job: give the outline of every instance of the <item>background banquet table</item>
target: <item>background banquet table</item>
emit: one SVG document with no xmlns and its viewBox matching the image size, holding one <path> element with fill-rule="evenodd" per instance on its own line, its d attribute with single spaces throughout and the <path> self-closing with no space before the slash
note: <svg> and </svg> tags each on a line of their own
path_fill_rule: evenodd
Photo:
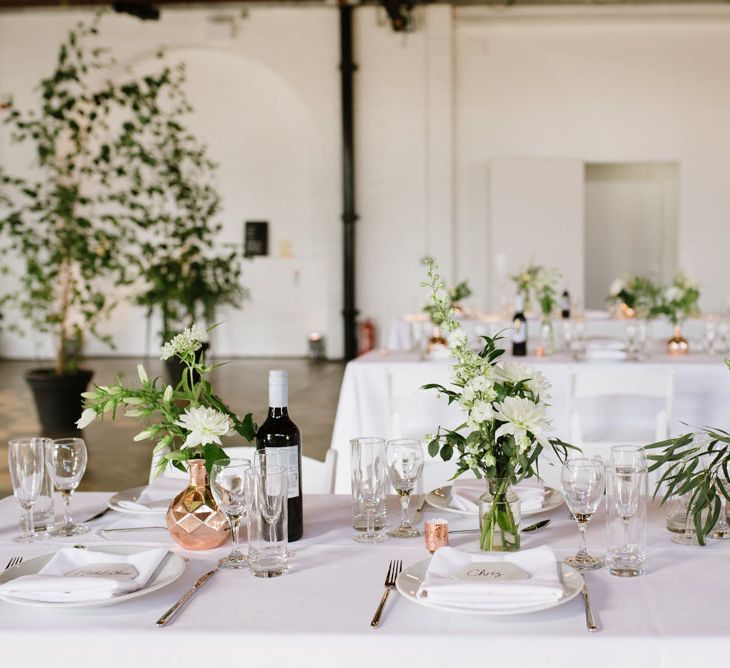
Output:
<svg viewBox="0 0 730 668">
<path fill-rule="evenodd" d="M 350 489 L 350 439 L 359 436 L 395 436 L 391 413 L 392 395 L 398 393 L 411 396 L 409 416 L 402 416 L 401 429 L 419 437 L 435 430 L 438 425 L 453 427 L 460 422 L 455 406 L 448 407 L 445 398 L 438 402 L 434 392 L 417 391 L 425 383 L 450 384 L 450 360 L 422 360 L 416 353 L 372 351 L 347 364 L 341 388 L 331 445 L 339 453 L 336 487 L 338 493 L 348 493 Z M 519 360 L 540 370 L 551 383 L 551 405 L 549 412 L 557 435 L 568 439 L 570 375 L 583 369 L 600 369 L 610 365 L 633 372 L 644 370 L 674 371 L 674 408 L 671 432 L 676 435 L 687 428 L 683 423 L 695 426 L 710 425 L 721 428 L 730 428 L 730 374 L 720 358 L 693 353 L 683 357 L 656 355 L 643 362 L 576 361 L 563 353 L 547 357 L 526 357 Z M 613 401 L 610 408 L 596 402 L 585 407 L 597 430 L 608 423 L 608 435 L 616 442 L 620 441 L 623 427 L 631 422 L 642 405 L 634 398 Z M 654 440 L 649 433 L 647 442 Z"/>
<path fill-rule="evenodd" d="M 587 634 L 580 597 L 552 610 L 504 619 L 445 613 L 415 604 L 392 594 L 379 629 L 373 631 L 368 624 L 380 597 L 384 576 L 390 559 L 402 559 L 406 566 L 428 557 L 421 539 L 390 540 L 378 546 L 353 543 L 348 496 L 305 496 L 305 538 L 295 544 L 290 573 L 274 580 L 255 579 L 247 572 L 220 572 L 196 596 L 170 626 L 158 630 L 153 622 L 229 548 L 185 554 L 190 560 L 186 573 L 176 583 L 149 595 L 104 608 L 58 611 L 0 602 L 0 639 L 4 654 L 3 666 L 139 666 L 182 665 L 321 666 L 371 667 L 375 665 L 451 666 L 484 664 L 517 666 L 566 665 L 684 668 L 708 660 L 720 666 L 730 650 L 730 601 L 723 583 L 727 569 L 730 545 L 719 540 L 702 549 L 675 546 L 663 526 L 663 513 L 655 507 L 650 513 L 648 574 L 637 579 L 612 578 L 604 569 L 587 576 L 600 633 Z M 563 507 L 552 512 L 552 525 L 525 538 L 523 548 L 549 544 L 560 559 L 575 551 L 577 530 Z M 12 555 L 30 556 L 52 552 L 61 542 L 21 547 L 10 540 L 17 530 L 17 508 L 12 497 L 0 501 L 0 562 L 3 566 Z M 103 507 L 108 494 L 82 492 L 73 498 L 77 518 L 88 517 Z M 589 549 L 599 553 L 604 540 L 601 510 L 588 531 Z M 451 537 L 453 545 L 475 550 L 477 539 L 469 534 Z M 104 542 L 94 534 L 65 540 L 65 544 Z M 452 528 L 470 526 L 474 520 L 449 515 Z M 108 516 L 93 523 L 97 529 L 112 521 Z M 395 499 L 391 499 L 391 523 L 395 522 Z M 424 518 L 435 516 L 427 509 Z"/>
<path fill-rule="evenodd" d="M 553 320 L 556 341 L 562 340 L 564 326 L 567 322 L 574 332 L 578 329 L 583 336 L 591 338 L 611 338 L 624 341 L 628 326 L 636 327 L 641 321 L 631 319 L 611 318 L 607 311 L 588 311 L 583 317 L 566 320 L 558 319 Z M 433 326 L 425 313 L 403 315 L 389 324 L 384 346 L 391 351 L 410 351 L 430 336 Z M 727 317 L 712 316 L 705 318 L 688 319 L 682 326 L 683 335 L 688 338 L 696 349 L 701 348 L 708 324 L 712 327 L 717 338 L 717 344 L 727 351 L 730 323 Z M 488 335 L 492 336 L 512 328 L 512 320 L 496 314 L 482 314 L 460 318 L 459 322 L 471 340 L 475 341 L 480 336 Z M 647 326 L 647 338 L 656 344 L 664 341 L 672 335 L 673 327 L 670 322 L 664 319 L 650 321 Z M 532 313 L 528 318 L 528 331 L 533 342 L 539 340 L 541 319 Z"/>
</svg>

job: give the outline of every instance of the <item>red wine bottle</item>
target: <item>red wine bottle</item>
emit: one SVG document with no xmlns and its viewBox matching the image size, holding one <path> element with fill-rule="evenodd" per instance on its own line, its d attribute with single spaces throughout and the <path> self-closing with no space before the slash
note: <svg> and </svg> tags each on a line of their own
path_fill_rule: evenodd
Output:
<svg viewBox="0 0 730 668">
<path fill-rule="evenodd" d="M 562 319 L 570 319 L 571 315 L 571 301 L 569 292 L 566 288 L 563 292 L 560 301 L 561 315 Z"/>
<path fill-rule="evenodd" d="M 512 348 L 512 352 L 513 356 L 527 356 L 527 321 L 523 312 L 524 308 L 524 301 L 522 295 L 517 295 L 515 305 L 515 313 L 513 317 Z"/>
<path fill-rule="evenodd" d="M 258 451 L 265 450 L 267 465 L 280 466 L 288 470 L 288 539 L 291 543 L 301 538 L 303 533 L 303 517 L 301 471 L 301 432 L 288 415 L 288 373 L 283 370 L 269 370 L 269 407 L 267 417 L 256 433 L 256 446 Z"/>
</svg>

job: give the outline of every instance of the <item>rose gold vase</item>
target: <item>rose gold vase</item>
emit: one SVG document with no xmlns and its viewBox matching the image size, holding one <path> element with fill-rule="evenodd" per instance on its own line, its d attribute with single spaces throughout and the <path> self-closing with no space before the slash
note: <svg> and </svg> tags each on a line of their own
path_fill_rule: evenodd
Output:
<svg viewBox="0 0 730 668">
<path fill-rule="evenodd" d="M 674 334 L 667 342 L 667 353 L 674 355 L 681 355 L 689 353 L 689 343 L 682 335 L 680 326 L 676 325 L 674 328 Z"/>
<path fill-rule="evenodd" d="M 209 486 L 204 460 L 200 459 L 188 460 L 190 480 L 189 486 L 173 500 L 166 514 L 166 523 L 171 537 L 183 548 L 189 550 L 205 550 L 220 546 L 228 539 L 230 530 L 227 518 L 217 507 Z"/>
</svg>

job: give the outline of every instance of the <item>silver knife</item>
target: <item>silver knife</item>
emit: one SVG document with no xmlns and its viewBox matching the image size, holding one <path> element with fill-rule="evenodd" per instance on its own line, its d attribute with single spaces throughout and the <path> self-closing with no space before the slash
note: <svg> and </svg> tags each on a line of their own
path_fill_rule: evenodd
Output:
<svg viewBox="0 0 730 668">
<path fill-rule="evenodd" d="M 135 531 L 156 530 L 167 530 L 167 527 L 149 526 L 142 526 L 140 527 L 129 527 L 111 528 L 101 529 L 99 533 L 116 532 Z"/>
<path fill-rule="evenodd" d="M 156 625 L 158 627 L 162 627 L 167 624 L 193 595 L 197 591 L 218 571 L 218 565 L 217 567 L 198 578 L 192 588 L 186 592 L 157 620 Z"/>
<path fill-rule="evenodd" d="M 545 519 L 530 525 L 526 526 L 520 530 L 523 533 L 528 533 L 533 532 L 550 524 L 551 520 L 549 519 Z M 460 529 L 449 531 L 449 535 L 456 534 L 473 533 L 477 533 L 481 530 L 476 528 L 473 529 Z"/>
<path fill-rule="evenodd" d="M 590 599 L 585 576 L 581 574 L 581 576 L 583 583 L 581 590 L 581 595 L 583 600 L 585 611 L 587 631 L 591 632 L 596 632 L 598 629 L 595 620 L 590 601 Z"/>
</svg>

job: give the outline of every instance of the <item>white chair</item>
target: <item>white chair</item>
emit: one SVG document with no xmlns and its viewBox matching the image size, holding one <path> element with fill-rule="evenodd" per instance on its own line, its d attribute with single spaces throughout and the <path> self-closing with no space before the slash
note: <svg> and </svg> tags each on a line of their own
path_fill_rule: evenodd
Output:
<svg viewBox="0 0 730 668">
<path fill-rule="evenodd" d="M 303 493 L 310 494 L 334 494 L 337 453 L 334 449 L 328 449 L 324 462 L 304 455 L 302 459 L 302 481 Z M 252 460 L 255 450 L 254 446 L 242 446 L 225 448 L 226 454 L 231 458 L 240 458 Z M 169 464 L 161 476 L 173 478 L 187 478 L 188 474 Z M 157 459 L 153 459 L 150 474 L 150 483 L 152 479 Z"/>
<path fill-rule="evenodd" d="M 568 404 L 569 426 L 568 442 L 580 448 L 586 457 L 601 456 L 606 462 L 610 455 L 610 447 L 614 445 L 643 445 L 668 438 L 674 398 L 674 372 L 657 369 L 649 369 L 620 364 L 590 365 L 571 372 Z M 540 474 L 549 486 L 559 486 L 560 469 L 553 454 L 547 452 L 541 457 Z M 655 472 L 650 478 L 650 485 L 659 478 Z"/>
<path fill-rule="evenodd" d="M 426 450 L 425 434 L 435 433 L 439 425 L 448 428 L 453 428 L 463 421 L 464 416 L 457 404 L 448 405 L 447 397 L 438 397 L 436 390 L 422 390 L 422 386 L 429 383 L 438 382 L 448 388 L 450 378 L 445 373 L 443 378 L 434 377 L 437 367 L 429 365 L 423 365 L 416 368 L 398 369 L 394 372 L 388 371 L 389 413 L 388 417 L 389 431 L 389 438 L 411 438 L 419 440 L 424 444 L 424 468 L 417 492 L 427 491 L 446 484 L 456 471 L 455 458 L 445 463 L 439 456 L 432 458 Z M 469 472 L 461 477 L 470 477 Z"/>
</svg>

